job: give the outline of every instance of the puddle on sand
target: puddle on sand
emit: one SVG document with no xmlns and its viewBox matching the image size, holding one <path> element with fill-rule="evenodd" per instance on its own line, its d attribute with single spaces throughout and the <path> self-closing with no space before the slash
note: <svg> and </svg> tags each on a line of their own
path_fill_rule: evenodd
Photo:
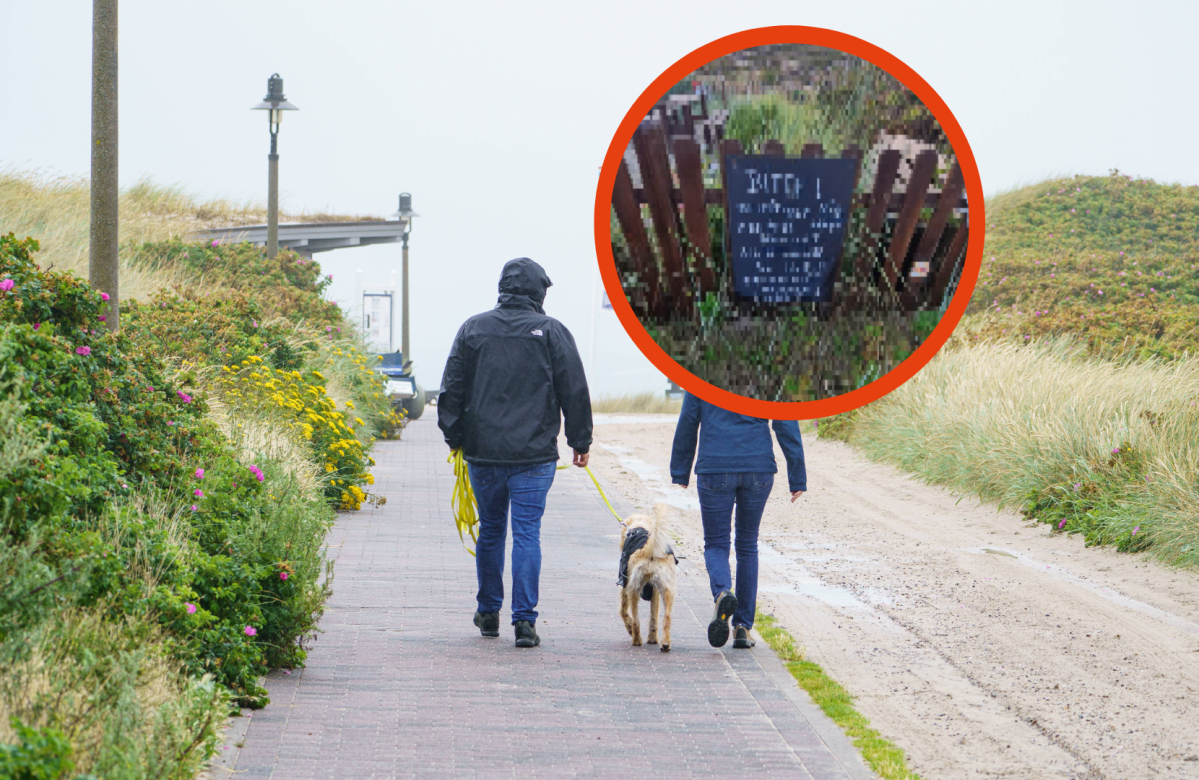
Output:
<svg viewBox="0 0 1199 780">
<path fill-rule="evenodd" d="M 647 483 L 662 497 L 654 499 L 680 509 L 698 511 L 700 507 L 698 497 L 687 493 L 684 489 L 670 484 L 658 467 L 633 458 L 622 458 L 618 461 L 620 466 L 635 474 L 638 478 Z"/>
<path fill-rule="evenodd" d="M 862 602 L 847 589 L 825 584 L 793 558 L 779 553 L 771 544 L 759 544 L 759 561 L 777 568 L 787 575 L 791 582 L 787 584 L 773 585 L 766 585 L 759 588 L 759 592 L 797 594 L 814 598 L 835 607 L 850 607 L 869 608 L 868 604 Z"/>
<path fill-rule="evenodd" d="M 1018 563 L 1064 581 L 1086 589 L 1115 604 L 1154 618 L 1190 636 L 1199 636 L 1199 624 L 1141 601 L 1129 597 L 1115 589 L 1079 576 L 1062 567 L 1046 564 L 1013 550 L 1005 550 L 993 548 L 965 548 L 964 552 L 998 555 L 1015 559 Z"/>
</svg>

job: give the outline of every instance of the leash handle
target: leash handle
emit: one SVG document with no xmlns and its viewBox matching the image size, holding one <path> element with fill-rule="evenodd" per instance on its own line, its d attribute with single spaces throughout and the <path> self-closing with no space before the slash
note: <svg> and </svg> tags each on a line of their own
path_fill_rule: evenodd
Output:
<svg viewBox="0 0 1199 780">
<path fill-rule="evenodd" d="M 452 511 L 460 538 L 465 548 L 473 557 L 477 554 L 464 542 L 467 534 L 477 546 L 479 520 L 477 509 L 477 504 L 469 478 L 468 465 L 463 456 L 461 449 L 451 451 L 447 461 L 453 465 L 455 480 L 451 501 Z"/>
</svg>

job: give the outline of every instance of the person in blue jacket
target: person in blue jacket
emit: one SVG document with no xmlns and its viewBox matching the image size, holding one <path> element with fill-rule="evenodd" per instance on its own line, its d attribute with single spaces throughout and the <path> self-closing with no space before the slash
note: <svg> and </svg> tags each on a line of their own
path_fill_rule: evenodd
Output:
<svg viewBox="0 0 1199 780">
<path fill-rule="evenodd" d="M 800 431 L 797 421 L 770 421 L 726 411 L 687 392 L 684 398 L 673 442 L 670 470 L 673 483 L 688 486 L 693 460 L 704 531 L 704 557 L 716 610 L 707 630 L 711 646 L 722 647 L 729 638 L 731 617 L 735 648 L 750 648 L 755 644 L 748 634 L 754 622 L 758 573 L 758 537 L 761 518 L 772 489 L 777 468 L 770 432 L 771 425 L 786 459 L 789 489 L 792 503 L 807 490 L 805 465 Z M 730 536 L 734 525 L 737 566 L 735 592 L 730 573 Z"/>
</svg>

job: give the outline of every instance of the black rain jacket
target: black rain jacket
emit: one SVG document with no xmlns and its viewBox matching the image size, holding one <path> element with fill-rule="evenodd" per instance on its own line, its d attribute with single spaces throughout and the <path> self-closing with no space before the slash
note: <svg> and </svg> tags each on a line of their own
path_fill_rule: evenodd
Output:
<svg viewBox="0 0 1199 780">
<path fill-rule="evenodd" d="M 439 425 L 450 448 L 461 448 L 467 462 L 483 465 L 533 465 L 558 460 L 557 439 L 564 414 L 567 443 L 576 451 L 587 454 L 592 440 L 591 402 L 582 363 L 572 336 L 565 326 L 545 314 L 541 304 L 551 283 L 541 266 L 526 257 L 505 263 L 499 285 L 500 296 L 495 309 L 469 318 L 458 331 L 445 368 L 437 404 Z"/>
</svg>

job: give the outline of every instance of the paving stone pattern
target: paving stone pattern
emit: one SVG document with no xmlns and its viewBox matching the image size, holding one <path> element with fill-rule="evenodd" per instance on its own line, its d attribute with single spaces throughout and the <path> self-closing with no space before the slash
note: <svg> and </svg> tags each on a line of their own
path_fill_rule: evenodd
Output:
<svg viewBox="0 0 1199 780">
<path fill-rule="evenodd" d="M 537 777 L 628 777 L 640 772 L 659 777 L 753 776 L 817 779 L 873 777 L 843 735 L 808 701 L 763 642 L 752 651 L 710 648 L 704 631 L 711 612 L 701 561 L 682 561 L 671 652 L 662 654 L 656 646 L 632 647 L 619 617 L 615 579 L 619 529 L 582 469 L 558 471 L 542 526 L 543 558 L 538 649 L 515 649 L 506 600 L 499 639 L 482 638 L 472 623 L 476 585 L 473 558 L 462 549 L 448 506 L 453 477 L 434 418 L 409 424 L 402 441 L 377 444 L 376 489 L 388 498 L 385 507 L 342 515 L 329 535 L 330 555 L 336 560 L 333 593 L 306 668 L 267 677 L 272 703 L 251 718 L 233 770 L 238 778 Z"/>
</svg>

